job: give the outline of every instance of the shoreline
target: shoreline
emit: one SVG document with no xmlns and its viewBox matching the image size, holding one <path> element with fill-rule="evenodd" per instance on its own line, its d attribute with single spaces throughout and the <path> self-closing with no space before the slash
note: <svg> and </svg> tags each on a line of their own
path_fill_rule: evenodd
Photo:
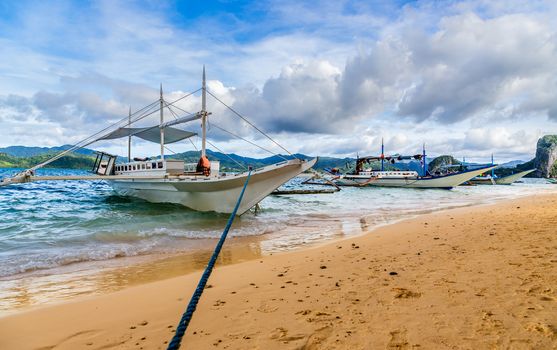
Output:
<svg viewBox="0 0 557 350">
<path fill-rule="evenodd" d="M 195 244 L 199 247 L 185 252 L 163 253 L 153 253 L 107 260 L 79 262 L 61 266 L 47 270 L 29 271 L 11 279 L 7 277 L 0 279 L 0 283 L 4 290 L 0 304 L 0 317 L 11 315 L 48 306 L 64 303 L 78 298 L 99 296 L 142 284 L 155 282 L 199 271 L 205 267 L 216 240 L 201 238 Z M 235 264 L 275 254 L 287 253 L 329 245 L 337 241 L 366 235 L 375 230 L 426 215 L 453 210 L 487 206 L 539 194 L 520 193 L 511 198 L 482 199 L 479 203 L 460 203 L 444 207 L 409 211 L 377 220 L 374 219 L 374 214 L 363 214 L 350 217 L 331 217 L 311 216 L 300 224 L 284 228 L 275 232 L 251 236 L 229 237 L 217 264 L 224 265 Z M 266 248 L 266 243 L 275 237 L 284 236 L 295 232 L 300 236 L 299 231 L 309 228 L 312 232 L 319 229 L 315 224 L 320 218 L 339 226 L 324 237 L 314 238 L 302 243 L 297 241 L 287 248 Z"/>
<path fill-rule="evenodd" d="M 550 235 L 557 222 L 553 214 L 557 208 L 557 194 L 546 194 L 502 201 L 498 203 L 439 211 L 374 229 L 363 235 L 327 242 L 322 245 L 267 256 L 231 265 L 218 265 L 209 282 L 213 287 L 206 290 L 184 341 L 196 348 L 222 347 L 235 348 L 291 348 L 305 344 L 319 347 L 358 348 L 372 340 L 366 334 L 376 334 L 374 344 L 383 346 L 401 344 L 431 348 L 432 344 L 457 345 L 457 340 L 475 348 L 516 345 L 543 348 L 557 345 L 557 298 L 555 244 Z M 33 348 L 55 344 L 61 348 L 136 348 L 138 344 L 147 348 L 163 348 L 188 300 L 200 274 L 198 272 L 131 287 L 109 294 L 88 297 L 30 310 L 0 318 L 0 346 L 8 348 Z M 25 338 L 24 333 L 44 320 L 53 320 L 33 339 Z M 508 271 L 509 266 L 523 272 L 519 279 Z M 435 331 L 424 329 L 424 323 L 429 323 Z M 536 256 L 542 257 L 543 264 L 537 264 Z M 533 237 L 530 231 L 545 237 Z M 505 279 L 497 275 L 508 273 Z"/>
</svg>

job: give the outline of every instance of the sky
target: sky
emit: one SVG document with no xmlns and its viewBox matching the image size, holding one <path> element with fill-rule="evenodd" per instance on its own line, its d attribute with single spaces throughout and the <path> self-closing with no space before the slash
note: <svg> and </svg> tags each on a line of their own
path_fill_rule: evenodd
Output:
<svg viewBox="0 0 557 350">
<path fill-rule="evenodd" d="M 532 159 L 538 137 L 557 133 L 557 3 L 553 1 L 478 0 L 464 1 L 233 1 L 20 1 L 0 1 L 0 147 L 15 145 L 48 147 L 76 143 L 126 116 L 130 108 L 135 111 L 157 100 L 161 83 L 166 101 L 171 102 L 201 87 L 201 73 L 205 64 L 209 91 L 293 153 L 342 157 L 379 154 L 382 138 L 388 154 L 417 154 L 425 143 L 429 155 L 449 154 L 477 161 L 488 161 L 493 153 L 497 162 Z M 209 95 L 209 148 L 250 156 L 261 157 L 285 152 Z M 178 116 L 201 109 L 198 93 L 178 102 L 174 111 Z M 90 147 L 122 155 L 127 153 L 126 140 L 101 141 Z M 156 155 L 160 146 L 135 139 L 132 152 L 134 156 Z M 200 137 L 168 145 L 167 154 L 200 148 Z M 261 146 L 265 151 L 220 130 L 222 128 Z M 158 113 L 142 122 L 153 125 L 158 124 Z M 199 133 L 198 121 L 182 127 Z M 176 117 L 169 111 L 165 111 L 165 121 Z"/>
</svg>

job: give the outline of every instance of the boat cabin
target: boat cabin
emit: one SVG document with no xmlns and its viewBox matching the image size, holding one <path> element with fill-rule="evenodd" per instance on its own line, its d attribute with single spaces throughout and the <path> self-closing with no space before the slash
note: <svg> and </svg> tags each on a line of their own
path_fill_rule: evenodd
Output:
<svg viewBox="0 0 557 350">
<path fill-rule="evenodd" d="M 190 176 L 199 176 L 208 177 L 201 173 L 196 171 L 197 163 L 186 163 L 182 160 L 168 159 L 152 159 L 154 160 L 136 161 L 116 164 L 114 173 L 117 175 L 132 175 L 145 176 L 157 174 L 158 175 L 173 175 L 177 176 L 181 175 Z M 214 178 L 218 177 L 220 169 L 220 161 L 211 161 L 209 178 Z"/>
<path fill-rule="evenodd" d="M 417 178 L 419 174 L 415 171 L 374 171 L 368 170 L 370 171 L 362 171 L 357 174 L 360 175 L 369 177 L 382 178 L 398 179 L 400 178 L 404 179 L 409 178 Z"/>
</svg>

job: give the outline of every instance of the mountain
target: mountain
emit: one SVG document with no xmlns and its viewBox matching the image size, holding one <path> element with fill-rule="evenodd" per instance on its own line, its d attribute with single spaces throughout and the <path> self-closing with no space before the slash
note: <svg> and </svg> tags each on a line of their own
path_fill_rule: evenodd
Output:
<svg viewBox="0 0 557 350">
<path fill-rule="evenodd" d="M 552 177 L 557 177 L 557 135 L 546 135 L 538 140 L 537 144 L 536 155 L 534 159 L 534 164 L 538 174 L 543 177 L 547 178 Z"/>
<path fill-rule="evenodd" d="M 529 177 L 543 177 L 547 178 L 552 177 L 557 177 L 557 135 L 545 135 L 538 140 L 536 150 L 536 154 L 535 158 L 529 161 L 518 164 L 513 168 L 497 168 L 495 171 L 498 176 L 504 176 L 523 171 L 533 169 L 537 169 L 536 171 L 526 176 Z"/>
<path fill-rule="evenodd" d="M 438 172 L 444 173 L 448 167 L 450 166 L 461 165 L 461 162 L 453 157 L 449 155 L 442 155 L 435 158 L 431 161 L 429 162 L 428 167 L 428 171 L 430 174 L 434 174 Z"/>
<path fill-rule="evenodd" d="M 28 168 L 41 163 L 50 158 L 54 154 L 48 153 L 40 154 L 28 157 L 18 157 L 4 153 L 0 153 L 0 168 Z M 48 165 L 48 167 L 53 168 L 89 169 L 93 167 L 95 158 L 91 156 L 70 154 L 60 158 Z"/>
<path fill-rule="evenodd" d="M 520 160 L 513 160 L 499 165 L 499 168 L 515 168 L 520 165 L 526 163 L 526 161 Z"/>
<path fill-rule="evenodd" d="M 62 145 L 64 146 L 50 147 L 38 147 L 16 146 L 11 146 L 3 148 L 0 148 L 0 153 L 4 153 L 11 156 L 18 157 L 30 157 L 45 154 L 59 153 L 60 152 L 71 148 L 71 145 Z M 74 153 L 83 155 L 92 156 L 96 153 L 94 150 L 85 148 L 74 151 Z"/>
</svg>

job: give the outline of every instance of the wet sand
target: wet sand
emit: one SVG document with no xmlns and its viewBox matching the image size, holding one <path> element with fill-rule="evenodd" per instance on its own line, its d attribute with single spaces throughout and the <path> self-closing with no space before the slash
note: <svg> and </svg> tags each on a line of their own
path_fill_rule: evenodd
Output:
<svg viewBox="0 0 557 350">
<path fill-rule="evenodd" d="M 448 348 L 481 349 L 503 348 L 530 349 L 557 349 L 557 195 L 539 195 L 487 206 L 456 209 L 423 216 L 374 230 L 365 235 L 295 252 L 276 254 L 241 263 L 216 267 L 183 342 L 184 348 L 203 349 L 415 349 Z M 40 308 L 0 318 L 0 349 L 164 349 L 196 285 L 200 272 L 132 287 L 117 292 Z"/>
</svg>

